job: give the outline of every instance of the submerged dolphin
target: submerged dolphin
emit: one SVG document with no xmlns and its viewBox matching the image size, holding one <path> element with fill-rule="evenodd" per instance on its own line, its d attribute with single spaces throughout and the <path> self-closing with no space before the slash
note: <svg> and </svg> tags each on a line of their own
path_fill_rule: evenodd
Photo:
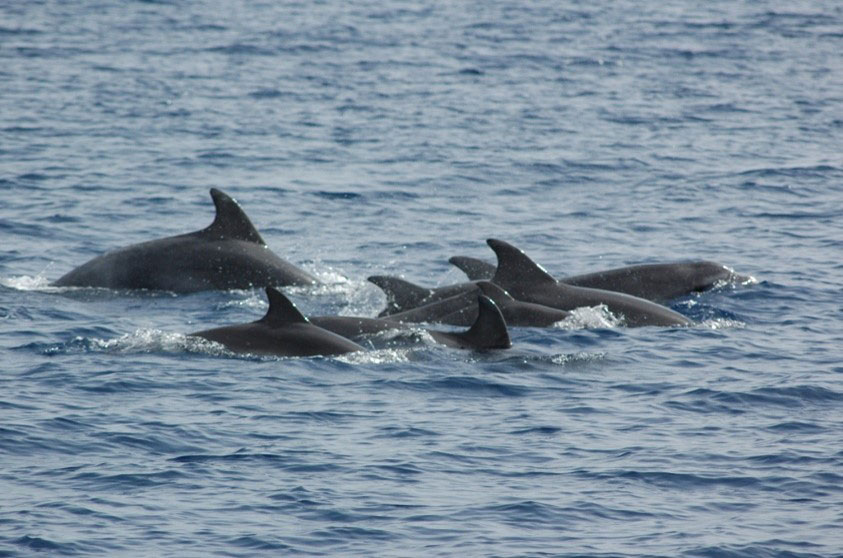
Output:
<svg viewBox="0 0 843 558">
<path fill-rule="evenodd" d="M 562 310 L 528 302 L 516 300 L 500 287 L 487 281 L 465 284 L 467 291 L 461 294 L 428 303 L 421 306 L 390 315 L 383 319 L 392 321 L 417 323 L 421 322 L 438 323 L 461 326 L 471 325 L 478 317 L 478 306 L 473 303 L 478 291 L 496 303 L 508 326 L 535 327 L 547 327 L 568 317 L 568 313 Z"/>
<path fill-rule="evenodd" d="M 263 318 L 254 322 L 227 326 L 191 333 L 190 336 L 195 336 L 219 343 L 234 352 L 261 355 L 292 356 L 336 355 L 363 350 L 361 346 L 344 337 L 310 323 L 287 297 L 273 287 L 266 287 L 266 292 L 269 302 L 269 309 Z"/>
<path fill-rule="evenodd" d="M 460 332 L 448 332 L 428 329 L 427 332 L 436 342 L 450 347 L 476 350 L 510 348 L 511 344 L 505 319 L 494 301 L 485 296 L 471 293 L 475 301 L 471 305 L 474 309 L 474 316 L 469 330 Z M 333 316 L 309 317 L 311 323 L 346 337 L 352 338 L 384 331 L 406 329 L 405 323 L 391 319 Z"/>
<path fill-rule="evenodd" d="M 144 242 L 108 252 L 85 263 L 55 281 L 55 286 L 98 287 L 116 289 L 138 289 L 161 290 L 185 293 L 207 290 L 240 289 L 269 286 L 312 285 L 318 282 L 315 277 L 279 257 L 272 252 L 236 201 L 218 189 L 212 188 L 210 193 L 216 208 L 216 217 L 211 225 L 201 231 Z"/>
<path fill-rule="evenodd" d="M 366 279 L 380 288 L 387 297 L 387 308 L 380 313 L 380 317 L 389 316 L 407 310 L 420 307 L 427 304 L 470 292 L 476 291 L 476 286 L 472 283 L 463 283 L 434 288 L 428 288 L 420 286 L 398 277 L 388 276 L 371 276 Z"/>
<path fill-rule="evenodd" d="M 722 264 L 710 261 L 700 260 L 696 261 L 635 265 L 561 278 L 560 281 L 569 285 L 621 292 L 656 302 L 665 302 L 691 293 L 704 291 L 723 283 L 742 283 L 748 281 L 749 277 L 741 276 Z M 493 279 L 497 266 L 482 260 L 465 256 L 454 256 L 448 261 L 464 272 L 470 280 Z"/>
<path fill-rule="evenodd" d="M 650 301 L 619 292 L 573 286 L 556 280 L 519 249 L 503 241 L 495 239 L 488 239 L 487 243 L 497 255 L 498 263 L 493 282 L 507 290 L 516 299 L 545 305 L 565 310 L 572 310 L 578 307 L 604 305 L 615 315 L 623 318 L 625 325 L 633 327 L 640 326 L 663 326 L 692 325 L 691 320 L 670 309 Z"/>
</svg>

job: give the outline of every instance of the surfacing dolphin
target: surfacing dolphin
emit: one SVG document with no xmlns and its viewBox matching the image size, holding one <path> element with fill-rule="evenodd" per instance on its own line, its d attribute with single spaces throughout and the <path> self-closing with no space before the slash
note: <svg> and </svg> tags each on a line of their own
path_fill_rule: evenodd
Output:
<svg viewBox="0 0 843 558">
<path fill-rule="evenodd" d="M 477 290 L 476 286 L 470 282 L 434 288 L 423 287 L 398 277 L 377 275 L 368 277 L 367 280 L 380 288 L 385 294 L 387 298 L 387 308 L 380 313 L 380 317 L 389 316 L 403 311 L 420 307 L 430 303 L 435 302 Z"/>
<path fill-rule="evenodd" d="M 479 292 L 493 300 L 498 307 L 508 326 L 533 327 L 548 327 L 568 317 L 568 313 L 558 309 L 532 303 L 516 300 L 500 287 L 487 281 L 480 281 L 476 283 L 467 283 L 466 287 L 471 289 L 461 294 L 428 303 L 421 306 L 390 315 L 383 319 L 392 321 L 416 323 L 439 323 L 460 326 L 470 325 L 478 318 L 478 307 L 473 302 Z"/>
<path fill-rule="evenodd" d="M 657 302 L 665 302 L 695 292 L 701 292 L 722 284 L 748 282 L 750 278 L 736 273 L 724 265 L 710 261 L 700 260 L 696 261 L 633 265 L 586 274 L 564 277 L 558 280 L 569 285 L 615 291 Z M 464 272 L 470 280 L 491 280 L 494 276 L 497 266 L 479 259 L 465 256 L 454 256 L 448 261 Z"/>
<path fill-rule="evenodd" d="M 361 346 L 344 337 L 310 323 L 287 297 L 273 287 L 265 287 L 270 307 L 263 318 L 254 322 L 220 327 L 188 334 L 222 344 L 232 352 L 259 355 L 292 356 L 321 356 L 337 355 L 364 350 Z"/>
<path fill-rule="evenodd" d="M 243 289 L 270 286 L 304 286 L 318 283 L 317 279 L 307 272 L 280 258 L 272 252 L 236 201 L 218 189 L 212 188 L 210 193 L 216 208 L 216 216 L 211 225 L 200 231 L 135 244 L 103 254 L 74 269 L 54 282 L 55 286 L 96 287 L 115 289 L 137 289 L 160 290 L 185 293 L 207 290 Z"/>
<path fill-rule="evenodd" d="M 623 319 L 624 324 L 631 327 L 646 326 L 685 326 L 693 324 L 689 319 L 670 309 L 650 301 L 619 292 L 573 286 L 558 281 L 532 260 L 521 250 L 503 241 L 495 239 L 488 239 L 487 243 L 497 255 L 498 263 L 492 282 L 502 287 L 518 300 L 540 304 L 566 310 L 582 307 L 604 305 L 615 315 Z"/>
<path fill-rule="evenodd" d="M 467 331 L 453 332 L 426 329 L 427 333 L 438 343 L 449 347 L 476 350 L 497 349 L 510 348 L 511 344 L 505 319 L 494 301 L 482 295 L 471 293 L 473 299 L 474 317 Z M 310 316 L 310 322 L 340 335 L 353 339 L 385 331 L 407 329 L 407 323 L 390 319 L 337 316 Z"/>
</svg>

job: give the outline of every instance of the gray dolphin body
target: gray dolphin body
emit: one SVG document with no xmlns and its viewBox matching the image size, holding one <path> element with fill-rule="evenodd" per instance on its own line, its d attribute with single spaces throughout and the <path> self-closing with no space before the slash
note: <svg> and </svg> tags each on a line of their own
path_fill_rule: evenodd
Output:
<svg viewBox="0 0 843 558">
<path fill-rule="evenodd" d="M 637 265 L 621 267 L 593 273 L 564 277 L 558 280 L 569 285 L 615 291 L 657 302 L 665 302 L 691 293 L 704 291 L 723 283 L 745 283 L 749 278 L 738 274 L 722 264 L 710 261 L 701 260 L 697 261 Z M 471 281 L 493 279 L 497 266 L 482 260 L 465 256 L 456 256 L 449 259 L 451 263 L 463 271 Z"/>
<path fill-rule="evenodd" d="M 403 311 L 420 307 L 430 303 L 444 300 L 455 296 L 477 291 L 476 286 L 471 282 L 432 288 L 423 287 L 398 277 L 388 276 L 371 276 L 366 279 L 378 286 L 387 295 L 387 308 L 378 315 L 381 317 L 390 316 Z M 414 320 L 418 322 L 427 320 Z"/>
<path fill-rule="evenodd" d="M 573 286 L 556 280 L 519 249 L 503 241 L 495 239 L 488 239 L 487 243 L 497 255 L 498 263 L 493 282 L 507 290 L 515 298 L 524 301 L 531 302 L 565 310 L 572 310 L 578 307 L 604 305 L 615 315 L 623 318 L 625 325 L 633 327 L 642 326 L 685 326 L 693 324 L 689 319 L 670 309 L 650 301 L 619 292 Z"/>
<path fill-rule="evenodd" d="M 240 289 L 270 286 L 312 285 L 318 283 L 316 278 L 274 254 L 267 246 L 258 232 L 236 201 L 218 189 L 211 189 L 210 193 L 216 208 L 216 216 L 211 226 L 199 231 L 135 244 L 103 254 L 74 269 L 53 283 L 57 286 L 96 287 L 116 289 L 138 289 L 161 290 L 184 293 L 208 290 Z"/>
<path fill-rule="evenodd" d="M 190 336 L 201 337 L 221 344 L 233 352 L 259 355 L 298 356 L 336 355 L 363 350 L 361 346 L 344 337 L 310 323 L 287 297 L 273 287 L 266 287 L 266 292 L 269 302 L 269 309 L 263 318 L 254 322 L 227 326 L 191 333 Z"/>
<path fill-rule="evenodd" d="M 487 281 L 464 284 L 468 290 L 462 294 L 431 302 L 415 308 L 389 315 L 385 320 L 416 323 L 423 322 L 467 326 L 475 322 L 478 316 L 478 306 L 473 303 L 478 291 L 496 303 L 508 326 L 533 327 L 547 327 L 568 317 L 568 312 L 538 304 L 516 300 L 500 287 Z"/>
<path fill-rule="evenodd" d="M 509 348 L 511 344 L 506 321 L 494 301 L 482 295 L 471 293 L 473 300 L 474 316 L 470 323 L 470 329 L 462 332 L 448 332 L 428 329 L 426 330 L 436 342 L 450 347 L 474 350 Z M 337 316 L 313 316 L 308 319 L 314 324 L 351 339 L 384 331 L 407 329 L 406 324 L 391 317 L 387 319 Z"/>
</svg>

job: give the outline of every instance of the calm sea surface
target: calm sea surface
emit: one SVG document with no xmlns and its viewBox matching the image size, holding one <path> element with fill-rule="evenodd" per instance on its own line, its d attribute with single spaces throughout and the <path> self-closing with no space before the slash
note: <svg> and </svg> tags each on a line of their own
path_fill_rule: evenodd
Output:
<svg viewBox="0 0 843 558">
<path fill-rule="evenodd" d="M 843 557 L 843 7 L 838 1 L 489 2 L 239 2 L 178 0 L 171 2 L 0 2 L 0 556 L 757 557 Z M 259 318 L 267 307 L 261 291 L 209 292 L 183 296 L 52 288 L 49 282 L 107 249 L 205 227 L 213 217 L 210 186 L 236 197 L 274 251 L 319 276 L 326 286 L 289 292 L 306 314 L 376 315 L 385 298 L 365 277 L 391 273 L 430 287 L 463 280 L 446 259 L 457 254 L 494 259 L 484 240 L 495 236 L 517 245 L 557 276 L 638 263 L 704 258 L 719 261 L 757 280 L 673 301 L 672 307 L 700 324 L 691 328 L 624 328 L 595 308 L 554 329 L 512 329 L 513 349 L 481 354 L 444 349 L 426 341 L 372 344 L 370 352 L 339 358 L 286 359 L 235 357 L 186 340 L 188 332 Z"/>
</svg>

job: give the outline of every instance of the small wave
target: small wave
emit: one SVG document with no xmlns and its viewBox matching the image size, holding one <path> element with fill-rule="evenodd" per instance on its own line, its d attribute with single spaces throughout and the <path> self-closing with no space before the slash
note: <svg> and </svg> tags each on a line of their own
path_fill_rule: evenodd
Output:
<svg viewBox="0 0 843 558">
<path fill-rule="evenodd" d="M 239 298 L 225 301 L 219 304 L 219 309 L 236 308 L 256 309 L 257 310 L 265 311 L 268 306 L 265 295 L 261 292 L 255 291 L 231 291 L 234 292 L 243 293 L 246 298 Z"/>
<path fill-rule="evenodd" d="M 60 291 L 61 287 L 52 287 L 49 280 L 44 276 L 40 274 L 36 276 L 22 276 L 0 277 L 0 285 L 12 289 L 24 291 Z"/>
<path fill-rule="evenodd" d="M 615 316 L 610 312 L 606 305 L 600 305 L 597 306 L 576 308 L 570 312 L 568 317 L 555 324 L 557 328 L 569 330 L 604 328 L 613 328 L 622 324 L 622 319 Z"/>
<path fill-rule="evenodd" d="M 549 362 L 559 365 L 564 365 L 580 363 L 587 363 L 599 361 L 605 359 L 606 355 L 605 353 L 592 353 L 578 352 L 580 353 L 564 354 L 555 355 L 549 358 Z"/>
<path fill-rule="evenodd" d="M 167 332 L 155 329 L 139 329 L 132 333 L 123 335 L 114 339 L 106 339 L 77 336 L 69 342 L 47 346 L 43 349 L 43 353 L 49 355 L 89 352 L 124 353 L 130 354 L 145 353 L 182 353 L 186 352 L 203 353 L 217 355 L 230 353 L 220 345 L 197 337 L 192 337 L 184 334 Z"/>
<path fill-rule="evenodd" d="M 107 352 L 132 353 L 161 352 L 182 352 L 186 350 L 194 352 L 205 352 L 210 345 L 204 340 L 177 333 L 169 333 L 154 329 L 139 329 L 133 333 L 123 335 L 116 339 L 108 340 L 93 340 L 93 346 Z"/>
<path fill-rule="evenodd" d="M 711 318 L 713 319 L 708 319 L 701 322 L 695 327 L 714 330 L 727 329 L 738 329 L 746 327 L 746 323 L 739 320 L 724 318 Z"/>
<path fill-rule="evenodd" d="M 388 349 L 381 349 L 369 351 L 363 351 L 345 354 L 336 357 L 336 360 L 347 364 L 358 365 L 373 364 L 378 365 L 383 364 L 402 363 L 410 361 L 409 355 L 412 349 L 408 348 L 390 348 Z"/>
</svg>

